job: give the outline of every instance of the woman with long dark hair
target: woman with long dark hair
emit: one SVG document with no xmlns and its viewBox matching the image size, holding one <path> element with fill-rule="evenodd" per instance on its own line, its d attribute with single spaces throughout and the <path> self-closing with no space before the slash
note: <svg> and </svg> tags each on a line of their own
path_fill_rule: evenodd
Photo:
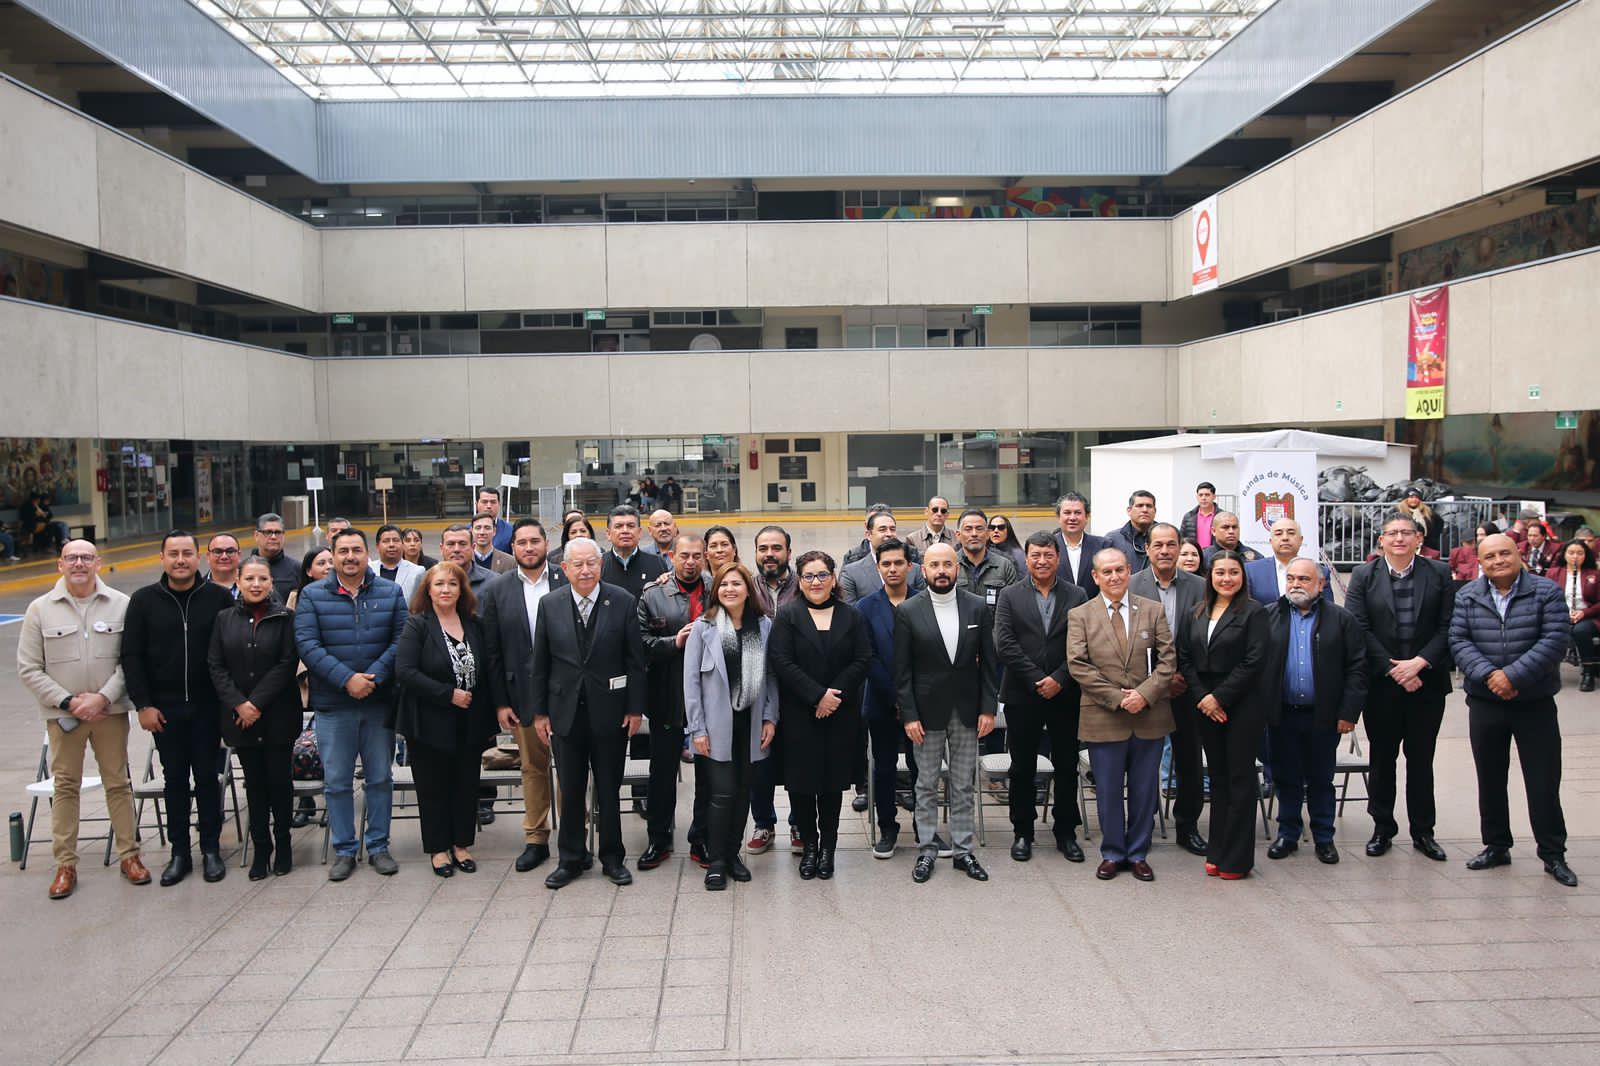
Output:
<svg viewBox="0 0 1600 1066">
<path fill-rule="evenodd" d="M 706 530 L 705 535 L 707 570 L 713 574 L 719 572 L 723 566 L 739 561 L 737 541 L 732 530 L 724 525 L 713 525 Z"/>
<path fill-rule="evenodd" d="M 707 774 L 711 792 L 706 840 L 708 868 L 704 883 L 711 892 L 726 889 L 727 880 L 750 881 L 750 871 L 737 857 L 749 808 L 752 765 L 768 758 L 779 714 L 777 683 L 765 660 L 772 625 L 754 595 L 755 579 L 744 565 L 734 562 L 717 571 L 711 583 L 714 601 L 693 625 L 684 648 L 684 698 L 688 733 L 701 771 Z"/>
<path fill-rule="evenodd" d="M 833 877 L 842 793 L 858 782 L 861 765 L 861 702 L 871 651 L 866 625 L 857 611 L 837 596 L 834 561 L 827 553 L 815 550 L 802 554 L 796 564 L 801 594 L 778 611 L 770 634 L 768 662 L 779 683 L 784 778 L 802 847 L 799 872 L 802 879 Z"/>
<path fill-rule="evenodd" d="M 1581 662 L 1580 691 L 1589 692 L 1596 688 L 1596 673 L 1600 668 L 1600 576 L 1592 549 L 1581 540 L 1573 540 L 1562 546 L 1561 565 L 1551 569 L 1544 575 L 1561 589 L 1572 625 L 1571 640 Z"/>
<path fill-rule="evenodd" d="M 1211 786 L 1211 815 L 1205 873 L 1228 880 L 1244 879 L 1253 869 L 1258 781 L 1256 762 L 1266 724 L 1266 701 L 1278 695 L 1261 691 L 1270 639 L 1266 610 L 1252 599 L 1245 587 L 1243 555 L 1233 550 L 1215 550 L 1205 570 L 1206 595 L 1187 618 L 1181 618 L 1176 641 L 1180 668 L 1187 682 L 1187 694 L 1199 710 L 1201 739 L 1207 759 Z"/>
<path fill-rule="evenodd" d="M 565 547 L 569 541 L 580 538 L 592 541 L 596 539 L 593 527 L 582 512 L 571 512 L 563 519 L 562 533 L 560 546 L 548 553 L 548 561 L 549 565 L 559 568 L 563 559 Z"/>
<path fill-rule="evenodd" d="M 1008 517 L 999 514 L 989 516 L 988 525 L 989 550 L 997 551 L 1011 558 L 1017 567 L 1018 574 L 1027 575 L 1026 558 L 1024 550 Z"/>
</svg>

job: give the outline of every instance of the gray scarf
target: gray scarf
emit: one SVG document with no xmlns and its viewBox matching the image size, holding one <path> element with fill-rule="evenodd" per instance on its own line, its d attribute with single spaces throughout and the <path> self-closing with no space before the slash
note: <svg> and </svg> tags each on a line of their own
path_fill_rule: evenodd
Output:
<svg viewBox="0 0 1600 1066">
<path fill-rule="evenodd" d="M 737 711 L 748 711 L 756 702 L 764 687 L 765 656 L 760 635 L 759 622 L 741 629 L 735 628 L 726 610 L 717 610 L 715 621 L 724 655 L 738 654 L 740 664 L 739 679 L 736 691 L 730 692 L 732 708 Z"/>
</svg>

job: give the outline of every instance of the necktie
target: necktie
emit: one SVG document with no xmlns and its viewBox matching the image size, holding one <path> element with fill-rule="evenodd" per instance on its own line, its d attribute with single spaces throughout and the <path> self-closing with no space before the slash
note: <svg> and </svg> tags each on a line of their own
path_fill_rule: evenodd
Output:
<svg viewBox="0 0 1600 1066">
<path fill-rule="evenodd" d="M 1111 605 L 1110 613 L 1114 633 L 1120 654 L 1126 659 L 1128 648 L 1126 627 L 1121 612 L 1122 602 L 1118 601 Z"/>
<path fill-rule="evenodd" d="M 589 621 L 592 609 L 592 601 L 587 598 L 580 598 L 579 603 L 579 608 L 580 618 L 586 629 L 589 625 Z"/>
</svg>

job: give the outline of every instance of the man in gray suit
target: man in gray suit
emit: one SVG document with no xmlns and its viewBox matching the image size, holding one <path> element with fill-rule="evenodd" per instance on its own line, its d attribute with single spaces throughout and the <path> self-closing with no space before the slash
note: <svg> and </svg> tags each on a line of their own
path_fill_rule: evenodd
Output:
<svg viewBox="0 0 1600 1066">
<path fill-rule="evenodd" d="M 897 522 L 892 512 L 882 511 L 872 515 L 867 527 L 867 541 L 871 549 L 866 556 L 843 567 L 840 572 L 838 586 L 841 597 L 849 604 L 854 604 L 884 586 L 877 567 L 876 548 L 886 540 L 897 537 Z M 912 562 L 908 577 L 908 593 L 913 596 L 925 587 L 920 566 Z"/>
<path fill-rule="evenodd" d="M 908 599 L 895 608 L 894 667 L 901 717 L 918 766 L 915 821 L 920 847 L 912 878 L 919 884 L 930 880 L 937 857 L 938 789 L 943 762 L 948 764 L 951 840 L 955 853 L 952 863 L 975 881 L 989 879 L 972 850 L 975 824 L 975 790 L 978 741 L 994 729 L 997 699 L 994 681 L 997 654 L 993 646 L 991 613 L 981 597 L 957 588 L 959 565 L 955 549 L 937 543 L 923 560 L 928 592 Z"/>
<path fill-rule="evenodd" d="M 1169 687 L 1176 729 L 1170 737 L 1172 766 L 1177 780 L 1177 793 L 1173 810 L 1177 842 L 1192 854 L 1205 856 L 1208 843 L 1198 830 L 1198 820 L 1204 807 L 1204 767 L 1196 707 L 1185 695 L 1186 681 L 1181 672 L 1175 672 Z M 1204 580 L 1177 567 L 1181 532 L 1169 523 L 1156 523 L 1149 531 L 1147 545 L 1149 567 L 1131 577 L 1128 593 L 1160 602 L 1171 632 L 1178 632 L 1178 620 L 1192 613 L 1205 596 Z"/>
</svg>

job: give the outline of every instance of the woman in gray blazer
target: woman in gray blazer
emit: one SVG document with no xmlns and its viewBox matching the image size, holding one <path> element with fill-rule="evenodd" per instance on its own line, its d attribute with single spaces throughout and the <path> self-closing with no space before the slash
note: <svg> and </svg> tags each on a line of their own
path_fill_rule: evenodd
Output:
<svg viewBox="0 0 1600 1066">
<path fill-rule="evenodd" d="M 754 596 L 755 581 L 749 570 L 734 560 L 717 569 L 712 581 L 714 601 L 694 624 L 686 641 L 683 677 L 687 729 L 702 771 L 708 776 L 711 793 L 706 841 L 709 865 L 705 880 L 707 891 L 725 890 L 728 878 L 748 882 L 752 876 L 738 856 L 748 812 L 752 764 L 767 758 L 778 717 L 777 678 L 766 668 L 766 647 L 771 627 Z"/>
</svg>

